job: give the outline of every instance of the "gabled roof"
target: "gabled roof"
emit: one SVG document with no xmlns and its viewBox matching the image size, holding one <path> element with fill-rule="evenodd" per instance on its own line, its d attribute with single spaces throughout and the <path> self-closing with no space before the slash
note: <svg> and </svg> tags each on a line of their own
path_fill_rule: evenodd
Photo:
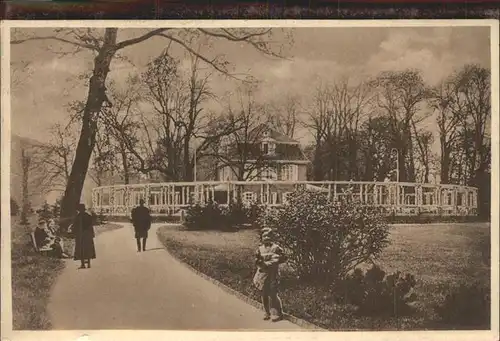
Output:
<svg viewBox="0 0 500 341">
<path fill-rule="evenodd" d="M 255 143 L 247 146 L 247 155 L 245 159 L 250 160 L 263 160 L 276 161 L 280 160 L 289 161 L 308 161 L 307 157 L 304 154 L 299 144 L 283 144 L 277 143 L 275 147 L 275 153 L 264 154 L 261 150 L 261 143 Z M 237 145 L 233 145 L 229 147 L 230 158 L 237 160 L 240 159 L 238 147 Z"/>
<path fill-rule="evenodd" d="M 300 144 L 295 140 L 281 133 L 265 124 L 262 124 L 257 127 L 254 129 L 263 133 L 267 133 L 270 138 L 278 142 L 290 144 Z"/>
</svg>

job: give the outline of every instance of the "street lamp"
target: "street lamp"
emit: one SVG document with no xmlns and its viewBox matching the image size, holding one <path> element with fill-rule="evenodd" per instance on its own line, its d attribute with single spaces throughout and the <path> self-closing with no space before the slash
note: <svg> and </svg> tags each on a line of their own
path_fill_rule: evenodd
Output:
<svg viewBox="0 0 500 341">
<path fill-rule="evenodd" d="M 194 153 L 194 182 L 197 182 L 197 148 L 195 144 Z"/>
<path fill-rule="evenodd" d="M 399 172 L 399 153 L 397 149 L 396 148 L 392 148 L 391 153 L 396 153 L 396 172 L 397 182 L 399 182 L 400 175 Z"/>
</svg>

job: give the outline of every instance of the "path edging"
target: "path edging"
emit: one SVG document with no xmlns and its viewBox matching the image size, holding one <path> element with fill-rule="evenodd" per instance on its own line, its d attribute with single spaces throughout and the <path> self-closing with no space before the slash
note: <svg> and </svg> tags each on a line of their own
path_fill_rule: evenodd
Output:
<svg viewBox="0 0 500 341">
<path fill-rule="evenodd" d="M 173 259 L 199 276 L 210 282 L 223 290 L 256 308 L 263 310 L 263 303 L 258 302 L 243 294 L 231 288 L 217 280 L 205 274 L 193 267 L 187 263 L 179 259 L 178 257 L 168 250 L 168 248 L 159 240 L 164 247 L 166 251 L 171 255 Z M 289 321 L 305 329 L 316 331 L 326 331 L 326 330 L 318 326 L 299 318 L 287 313 L 284 313 L 284 318 Z M 159 233 L 159 230 L 157 230 L 157 238 Z"/>
</svg>

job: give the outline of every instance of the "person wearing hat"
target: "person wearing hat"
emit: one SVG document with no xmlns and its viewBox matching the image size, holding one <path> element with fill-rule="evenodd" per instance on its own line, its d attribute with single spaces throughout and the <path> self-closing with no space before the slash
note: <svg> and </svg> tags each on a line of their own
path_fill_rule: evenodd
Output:
<svg viewBox="0 0 500 341">
<path fill-rule="evenodd" d="M 47 249 L 52 250 L 53 256 L 60 258 L 65 258 L 69 257 L 64 253 L 63 243 L 62 239 L 54 234 L 48 226 L 46 221 L 40 217 L 37 227 L 35 228 L 34 235 L 35 240 L 40 249 Z"/>
<path fill-rule="evenodd" d="M 144 200 L 140 198 L 139 205 L 132 210 L 131 215 L 132 221 L 134 228 L 137 245 L 137 252 L 145 251 L 147 242 L 148 232 L 151 226 L 151 217 L 150 212 L 148 208 L 144 206 Z M 142 241 L 142 250 L 141 247 L 141 239 Z"/>
<path fill-rule="evenodd" d="M 85 204 L 78 204 L 77 212 L 73 225 L 73 230 L 75 238 L 75 245 L 74 260 L 79 260 L 81 263 L 80 269 L 85 269 L 85 264 L 89 269 L 91 266 L 91 259 L 95 259 L 96 255 L 94 241 L 95 236 L 92 219 L 91 215 L 86 212 Z"/>
<path fill-rule="evenodd" d="M 264 320 L 271 320 L 271 307 L 276 310 L 277 316 L 271 321 L 276 322 L 282 320 L 283 316 L 282 302 L 278 295 L 279 273 L 279 265 L 286 261 L 286 257 L 282 248 L 273 241 L 273 233 L 271 229 L 263 229 L 261 236 L 261 243 L 256 252 L 256 264 L 257 268 L 253 282 L 257 289 L 261 291 L 263 305 L 265 312 Z"/>
</svg>

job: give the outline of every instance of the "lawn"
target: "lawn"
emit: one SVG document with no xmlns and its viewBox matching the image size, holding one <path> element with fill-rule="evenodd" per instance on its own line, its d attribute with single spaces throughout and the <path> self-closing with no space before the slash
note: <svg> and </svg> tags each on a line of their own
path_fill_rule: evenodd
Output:
<svg viewBox="0 0 500 341">
<path fill-rule="evenodd" d="M 431 225 L 392 225 L 390 235 L 391 245 L 384 250 L 383 254 L 377 262 L 387 273 L 398 271 L 415 275 L 417 282 L 415 289 L 418 298 L 414 315 L 397 318 L 378 318 L 361 317 L 355 314 L 352 307 L 335 304 L 330 298 L 330 294 L 324 289 L 304 286 L 292 279 L 284 280 L 281 296 L 285 305 L 285 310 L 289 313 L 331 330 L 417 330 L 443 328 L 437 325 L 433 306 L 442 302 L 446 294 L 461 283 L 478 280 L 489 287 L 489 249 L 484 246 L 489 245 L 490 231 L 488 224 L 433 224 Z M 254 253 L 258 243 L 258 232 L 254 230 L 244 230 L 237 232 L 199 231 L 188 231 L 183 227 L 166 226 L 158 230 L 159 238 L 173 255 L 197 269 L 236 290 L 258 300 L 258 294 L 253 288 L 251 282 L 254 271 Z M 485 325 L 483 329 L 489 329 L 489 325 Z M 446 326 L 452 328 L 461 326 Z"/>
<path fill-rule="evenodd" d="M 30 230 L 24 226 L 19 224 L 18 219 L 13 218 L 12 223 L 11 234 L 12 277 L 13 330 L 46 330 L 50 329 L 50 322 L 46 312 L 46 308 L 49 298 L 51 288 L 60 272 L 64 267 L 64 261 L 60 259 L 44 256 L 34 251 L 29 236 Z M 121 225 L 111 224 L 104 225 L 95 227 L 96 234 L 122 227 Z M 65 239 L 64 243 L 66 253 L 72 254 L 73 240 Z M 36 223 L 36 217 L 34 217 L 32 223 Z"/>
</svg>

